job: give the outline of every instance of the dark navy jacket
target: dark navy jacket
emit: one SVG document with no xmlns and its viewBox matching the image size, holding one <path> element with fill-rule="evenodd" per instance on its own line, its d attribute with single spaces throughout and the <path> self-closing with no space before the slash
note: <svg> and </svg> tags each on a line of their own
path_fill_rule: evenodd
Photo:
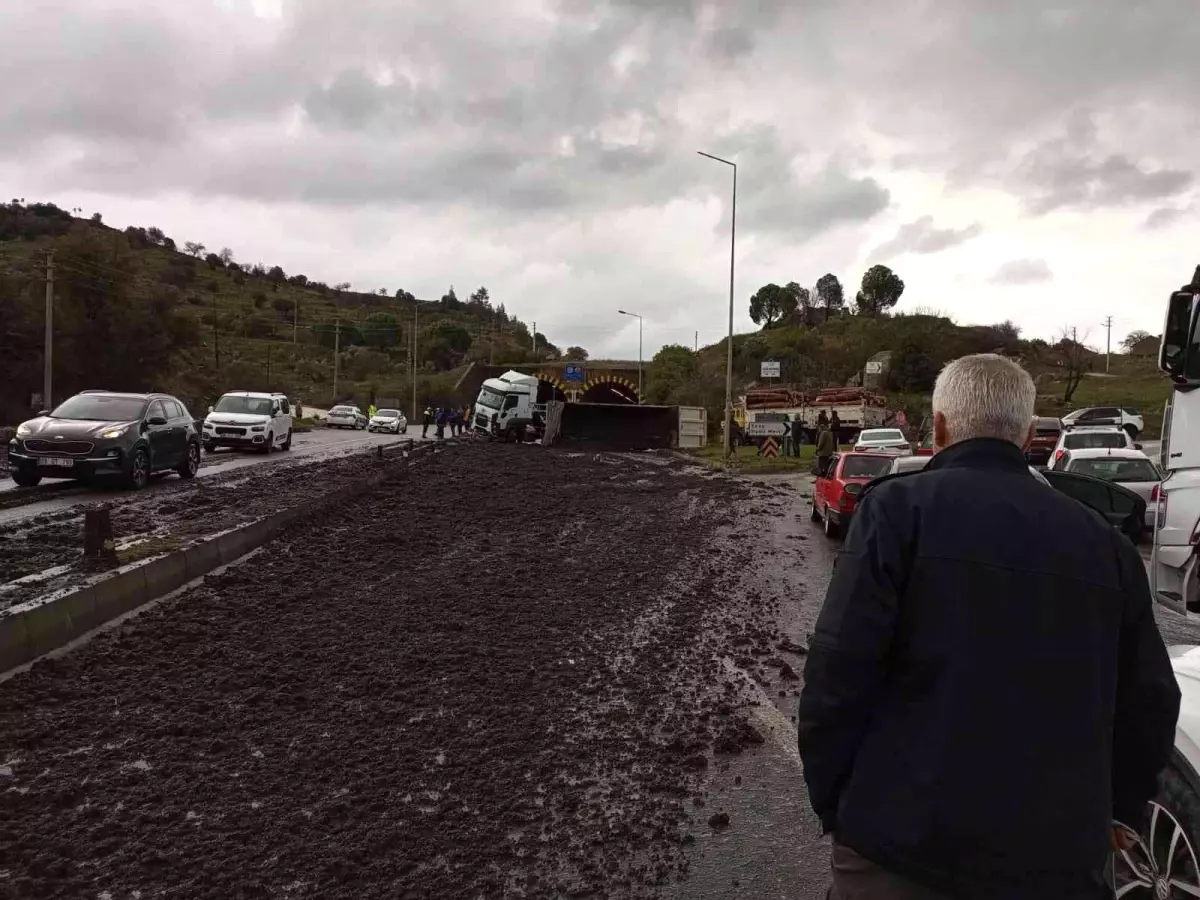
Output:
<svg viewBox="0 0 1200 900">
<path fill-rule="evenodd" d="M 885 479 L 864 491 L 810 644 L 798 714 L 799 746 L 812 805 L 834 838 L 885 868 L 952 896 L 990 898 L 1097 897 L 1113 818 L 1137 826 L 1171 750 L 1181 696 L 1153 616 L 1146 573 L 1136 548 L 1092 510 L 1032 478 L 1019 448 L 999 440 L 977 439 L 942 450 L 922 472 Z"/>
</svg>

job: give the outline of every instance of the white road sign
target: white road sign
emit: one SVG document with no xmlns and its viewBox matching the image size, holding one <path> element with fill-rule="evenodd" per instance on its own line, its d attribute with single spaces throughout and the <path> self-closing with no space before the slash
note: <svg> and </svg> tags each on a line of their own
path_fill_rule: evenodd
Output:
<svg viewBox="0 0 1200 900">
<path fill-rule="evenodd" d="M 760 377 L 765 378 L 779 378 L 781 375 L 781 365 L 779 361 L 767 360 L 761 362 L 760 367 Z"/>
<path fill-rule="evenodd" d="M 753 437 L 781 437 L 787 434 L 789 427 L 787 423 L 771 421 L 756 421 L 748 423 L 745 430 L 747 435 Z"/>
</svg>

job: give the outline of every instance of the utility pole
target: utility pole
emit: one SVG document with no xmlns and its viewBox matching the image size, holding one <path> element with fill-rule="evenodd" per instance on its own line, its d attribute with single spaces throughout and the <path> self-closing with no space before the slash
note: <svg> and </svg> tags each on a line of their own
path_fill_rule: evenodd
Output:
<svg viewBox="0 0 1200 900">
<path fill-rule="evenodd" d="M 1109 373 L 1110 368 L 1111 346 L 1111 331 L 1113 322 L 1113 318 L 1110 314 L 1102 324 L 1106 327 L 1107 331 L 1106 346 L 1106 365 L 1105 372 Z"/>
<path fill-rule="evenodd" d="M 339 363 L 340 351 L 340 314 L 336 318 L 335 333 L 335 351 L 333 381 L 333 403 L 336 404 L 338 400 Z"/>
<path fill-rule="evenodd" d="M 533 352 L 536 356 L 537 348 L 537 322 L 533 322 L 532 337 L 532 342 Z"/>
<path fill-rule="evenodd" d="M 294 301 L 294 315 L 293 338 L 293 343 L 297 344 L 298 322 L 298 294 Z"/>
<path fill-rule="evenodd" d="M 50 249 L 47 254 L 46 267 L 44 352 L 43 408 L 49 410 L 53 408 L 52 401 L 52 365 L 53 343 L 53 324 L 54 250 Z"/>
<path fill-rule="evenodd" d="M 417 374 L 418 320 L 419 308 L 418 303 L 414 298 L 414 321 L 412 339 L 412 358 L 411 362 L 412 374 L 412 421 L 416 423 L 418 414 L 417 403 Z"/>
<path fill-rule="evenodd" d="M 214 343 L 214 368 L 220 370 L 219 353 L 219 333 L 216 295 L 213 293 L 212 319 L 213 317 Z"/>
<path fill-rule="evenodd" d="M 266 370 L 267 376 L 267 390 L 270 391 L 271 381 L 271 352 L 272 348 L 270 343 L 268 343 L 267 348 Z"/>
<path fill-rule="evenodd" d="M 694 352 L 698 352 L 698 331 L 695 332 L 694 347 Z"/>
</svg>

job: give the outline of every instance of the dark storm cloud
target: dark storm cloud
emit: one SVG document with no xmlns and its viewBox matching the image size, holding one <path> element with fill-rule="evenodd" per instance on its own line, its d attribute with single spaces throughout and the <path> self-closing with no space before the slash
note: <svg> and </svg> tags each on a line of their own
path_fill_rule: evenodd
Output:
<svg viewBox="0 0 1200 900">
<path fill-rule="evenodd" d="M 1194 182 L 1192 172 L 1164 167 L 1152 168 L 1138 163 L 1123 154 L 1098 152 L 1096 132 L 1090 121 L 1077 121 L 1068 126 L 1067 136 L 1042 143 L 1026 155 L 1014 173 L 1027 186 L 1026 206 L 1037 215 L 1065 207 L 1092 209 L 1168 199 L 1188 190 Z"/>
<path fill-rule="evenodd" d="M 914 221 L 902 225 L 893 238 L 876 248 L 871 254 L 872 259 L 885 259 L 907 253 L 920 254 L 932 254 L 963 243 L 979 235 L 982 231 L 982 225 L 977 222 L 960 229 L 935 227 L 933 216 L 924 216 Z"/>
<path fill-rule="evenodd" d="M 1152 230 L 1169 227 L 1190 214 L 1191 210 L 1186 208 L 1163 207 L 1150 212 L 1145 221 L 1145 227 Z"/>
<path fill-rule="evenodd" d="M 1014 286 L 1035 284 L 1053 280 L 1053 274 L 1048 264 L 1043 259 L 1018 259 L 1004 263 L 987 279 L 992 284 Z"/>
</svg>

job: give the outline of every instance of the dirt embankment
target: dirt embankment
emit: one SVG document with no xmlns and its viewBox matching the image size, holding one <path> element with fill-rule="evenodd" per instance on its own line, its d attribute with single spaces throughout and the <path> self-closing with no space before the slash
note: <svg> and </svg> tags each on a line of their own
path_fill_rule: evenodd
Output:
<svg viewBox="0 0 1200 900">
<path fill-rule="evenodd" d="M 494 444 L 450 446 L 399 481 L 269 545 L 251 559 L 59 660 L 46 662 L 0 686 L 0 897 L 134 896 L 339 898 L 647 897 L 686 873 L 685 849 L 698 829 L 726 827 L 728 815 L 704 803 L 706 771 L 763 738 L 745 717 L 748 696 L 794 688 L 794 675 L 774 662 L 781 642 L 768 601 L 730 590 L 747 552 L 724 542 L 736 511 L 761 489 L 663 464 Z M 746 656 L 759 685 L 736 673 L 735 656 Z"/>
</svg>

